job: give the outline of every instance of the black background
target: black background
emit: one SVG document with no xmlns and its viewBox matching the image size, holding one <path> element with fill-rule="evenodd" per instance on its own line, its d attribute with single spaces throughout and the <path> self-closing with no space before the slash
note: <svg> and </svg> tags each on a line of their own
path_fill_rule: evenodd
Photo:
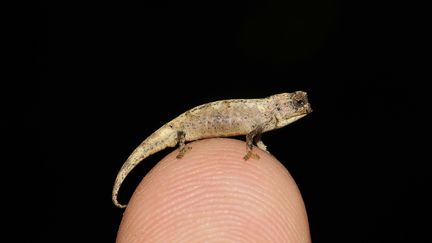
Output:
<svg viewBox="0 0 432 243">
<path fill-rule="evenodd" d="M 28 232 L 17 236 L 30 242 L 114 242 L 123 211 L 115 208 L 111 201 L 111 189 L 118 170 L 131 151 L 149 134 L 182 112 L 202 103 L 229 98 L 259 98 L 282 92 L 307 91 L 314 113 L 287 127 L 265 134 L 263 139 L 271 151 L 290 171 L 302 192 L 308 213 L 313 242 L 425 242 L 428 218 L 425 214 L 427 190 L 428 160 L 419 155 L 423 149 L 419 140 L 425 136 L 422 104 L 424 100 L 413 63 L 421 52 L 418 26 L 406 6 L 397 3 L 336 1 L 270 1 L 265 3 L 241 2 L 231 3 L 181 4 L 163 7 L 121 2 L 59 3 L 41 2 L 38 9 L 34 44 L 40 82 L 31 94 L 38 93 L 34 105 L 27 109 L 39 118 L 37 126 L 27 125 L 28 130 L 36 131 L 39 144 L 35 149 L 42 163 L 30 161 L 20 175 L 31 182 L 25 190 L 25 197 L 37 199 L 30 205 L 22 205 L 28 215 L 21 223 Z M 126 202 L 141 179 L 154 164 L 171 150 L 167 150 L 151 157 L 136 169 L 121 188 L 120 201 Z"/>
</svg>

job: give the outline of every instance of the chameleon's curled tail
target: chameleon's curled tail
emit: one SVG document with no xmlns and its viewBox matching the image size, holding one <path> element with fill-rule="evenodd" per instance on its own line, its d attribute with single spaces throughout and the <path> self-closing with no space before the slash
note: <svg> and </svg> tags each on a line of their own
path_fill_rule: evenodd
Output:
<svg viewBox="0 0 432 243">
<path fill-rule="evenodd" d="M 117 200 L 117 196 L 121 185 L 124 180 L 129 173 L 134 168 L 143 160 L 147 157 L 153 154 L 162 150 L 167 147 L 174 147 L 177 142 L 177 133 L 172 129 L 166 126 L 164 126 L 156 131 L 140 144 L 132 153 L 123 165 L 120 170 L 116 178 L 112 193 L 112 200 L 115 205 L 120 208 L 124 208 L 127 206 L 120 204 Z"/>
</svg>

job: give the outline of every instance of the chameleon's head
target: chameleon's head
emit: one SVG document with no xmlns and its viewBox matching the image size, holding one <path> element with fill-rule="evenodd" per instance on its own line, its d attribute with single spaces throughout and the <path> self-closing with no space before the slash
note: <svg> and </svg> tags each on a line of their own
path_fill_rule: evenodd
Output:
<svg viewBox="0 0 432 243">
<path fill-rule="evenodd" d="M 277 121 L 276 127 L 282 127 L 287 125 L 303 117 L 312 112 L 310 104 L 308 100 L 306 92 L 301 91 L 297 91 L 292 93 L 283 93 L 275 95 L 269 97 L 271 105 L 273 109 L 273 114 Z"/>
</svg>

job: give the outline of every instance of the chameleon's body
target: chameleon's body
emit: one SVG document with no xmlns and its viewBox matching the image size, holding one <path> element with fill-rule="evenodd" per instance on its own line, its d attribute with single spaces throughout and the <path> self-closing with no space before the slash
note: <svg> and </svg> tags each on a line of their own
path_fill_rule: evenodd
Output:
<svg viewBox="0 0 432 243">
<path fill-rule="evenodd" d="M 246 160 L 252 156 L 258 157 L 252 153 L 253 143 L 255 141 L 258 147 L 266 151 L 266 147 L 260 139 L 261 133 L 280 128 L 285 126 L 299 119 L 312 111 L 305 92 L 298 91 L 291 93 L 284 93 L 275 95 L 261 99 L 238 99 L 218 101 L 198 106 L 182 114 L 166 124 L 152 134 L 146 139 L 136 148 L 123 165 L 118 174 L 113 188 L 112 199 L 115 205 L 121 208 L 127 207 L 118 203 L 117 196 L 120 187 L 125 178 L 134 167 L 144 159 L 149 156 L 168 147 L 174 147 L 179 144 L 180 151 L 177 158 L 181 158 L 188 149 L 184 142 L 213 137 L 225 137 L 242 135 L 246 135 L 247 148 L 247 152 L 244 158 Z"/>
</svg>

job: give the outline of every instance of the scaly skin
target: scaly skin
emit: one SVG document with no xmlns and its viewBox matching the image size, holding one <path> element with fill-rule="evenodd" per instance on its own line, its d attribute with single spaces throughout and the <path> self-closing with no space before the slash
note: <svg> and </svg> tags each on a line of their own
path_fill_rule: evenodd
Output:
<svg viewBox="0 0 432 243">
<path fill-rule="evenodd" d="M 280 128 L 285 126 L 295 121 L 312 112 L 306 93 L 301 91 L 290 93 L 283 93 L 260 99 L 238 99 L 217 101 L 198 106 L 182 114 L 166 124 L 152 134 L 139 145 L 132 153 L 123 165 L 118 174 L 113 188 L 112 197 L 113 203 L 118 207 L 123 208 L 127 207 L 117 202 L 117 197 L 120 186 L 126 177 L 134 167 L 147 157 L 168 147 L 174 147 L 179 144 L 180 151 L 177 157 L 180 159 L 188 149 L 184 142 L 207 138 L 245 135 L 247 144 L 245 160 L 251 157 L 259 159 L 259 157 L 252 153 L 253 143 L 255 141 L 258 147 L 266 151 L 266 147 L 260 139 L 261 133 Z"/>
</svg>

